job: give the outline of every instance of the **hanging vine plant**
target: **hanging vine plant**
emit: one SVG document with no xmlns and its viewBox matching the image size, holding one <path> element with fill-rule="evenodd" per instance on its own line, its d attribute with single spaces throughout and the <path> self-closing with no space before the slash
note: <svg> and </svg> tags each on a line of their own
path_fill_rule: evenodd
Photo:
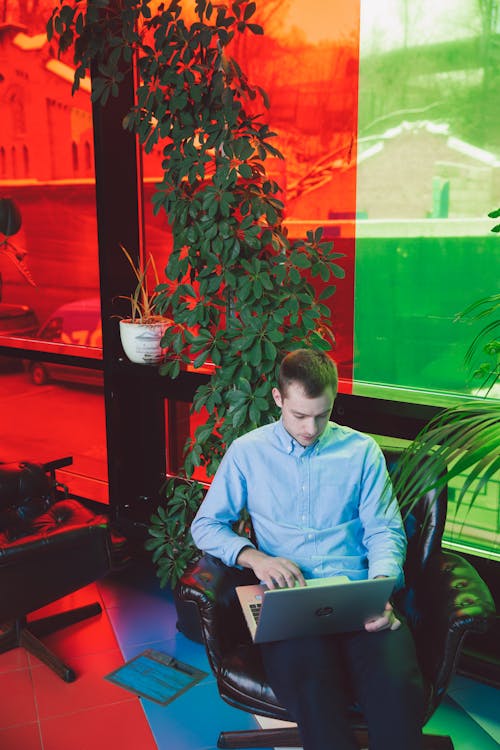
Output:
<svg viewBox="0 0 500 750">
<path fill-rule="evenodd" d="M 251 82 L 230 53 L 236 35 L 264 33 L 254 19 L 256 2 L 215 3 L 199 0 L 190 3 L 174 0 L 156 6 L 148 0 L 124 0 L 112 3 L 105 0 L 60 0 L 48 23 L 48 35 L 64 52 L 74 45 L 76 69 L 74 91 L 85 74 L 93 70 L 92 98 L 102 105 L 117 94 L 127 68 L 135 59 L 139 75 L 135 105 L 124 119 L 124 126 L 138 137 L 146 152 L 161 147 L 163 175 L 153 196 L 154 212 L 166 211 L 173 235 L 173 247 L 157 300 L 158 312 L 167 312 L 174 322 L 162 341 L 168 352 L 160 372 L 174 379 L 187 364 L 196 369 L 211 363 L 213 369 L 208 383 L 197 388 L 192 409 L 207 416 L 186 445 L 182 480 L 167 483 L 165 503 L 152 518 L 148 548 L 152 550 L 162 584 L 176 582 L 195 552 L 187 529 L 202 497 L 202 485 L 192 480 L 194 470 L 201 467 L 208 478 L 214 474 L 225 450 L 236 437 L 277 417 L 271 396 L 278 362 L 286 352 L 304 346 L 329 350 L 334 341 L 326 299 L 334 293 L 333 278 L 344 275 L 332 242 L 324 241 L 321 228 L 308 232 L 305 238 L 292 241 L 287 232 L 280 186 L 268 175 L 266 160 L 284 158 L 272 143 L 274 135 L 262 116 L 268 105 L 266 93 Z"/>
</svg>

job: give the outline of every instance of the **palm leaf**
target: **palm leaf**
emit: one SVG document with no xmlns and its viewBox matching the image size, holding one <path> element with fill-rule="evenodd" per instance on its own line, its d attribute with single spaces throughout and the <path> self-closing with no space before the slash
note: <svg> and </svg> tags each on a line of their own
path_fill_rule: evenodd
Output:
<svg viewBox="0 0 500 750">
<path fill-rule="evenodd" d="M 467 472 L 467 476 L 457 501 L 457 511 L 466 493 L 470 493 L 471 508 L 487 483 L 500 468 L 500 401 L 486 400 L 478 403 L 459 404 L 438 414 L 418 435 L 403 453 L 392 477 L 393 489 L 400 499 L 403 515 L 407 514 L 424 494 L 431 490 L 440 490 L 454 478 Z"/>
<path fill-rule="evenodd" d="M 467 318 L 473 321 L 477 321 L 482 320 L 488 316 L 495 315 L 495 318 L 484 326 L 475 336 L 468 349 L 465 356 L 465 364 L 471 366 L 473 361 L 480 349 L 482 353 L 489 354 L 488 347 L 497 342 L 500 326 L 500 294 L 493 294 L 489 296 L 476 301 L 467 307 L 464 311 L 457 315 L 456 320 L 463 320 Z M 491 354 L 489 362 L 484 364 L 486 371 L 486 375 L 481 386 L 483 388 L 487 387 L 489 392 L 500 376 L 498 366 L 492 363 Z M 488 380 L 491 381 L 488 387 Z"/>
</svg>

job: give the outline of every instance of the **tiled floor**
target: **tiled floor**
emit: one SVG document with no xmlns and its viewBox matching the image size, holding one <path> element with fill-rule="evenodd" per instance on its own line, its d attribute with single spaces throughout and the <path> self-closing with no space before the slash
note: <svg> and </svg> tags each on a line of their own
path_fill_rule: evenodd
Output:
<svg viewBox="0 0 500 750">
<path fill-rule="evenodd" d="M 212 674 L 165 707 L 140 698 L 102 678 L 124 662 L 148 648 L 156 648 L 209 673 L 204 648 L 177 632 L 174 606 L 169 592 L 159 589 L 153 571 L 143 561 L 121 573 L 90 586 L 37 614 L 43 614 L 99 600 L 103 607 L 103 614 L 65 629 L 44 640 L 77 671 L 78 677 L 74 683 L 65 683 L 48 668 L 19 648 L 0 655 L 0 750 L 178 750 L 215 750 L 220 729 L 245 729 L 256 725 L 253 717 L 226 705 L 219 697 Z M 440 734 L 451 734 L 457 750 L 494 750 L 500 747 L 500 690 L 460 677 L 455 677 L 448 696 L 429 723 L 428 730 Z"/>
</svg>

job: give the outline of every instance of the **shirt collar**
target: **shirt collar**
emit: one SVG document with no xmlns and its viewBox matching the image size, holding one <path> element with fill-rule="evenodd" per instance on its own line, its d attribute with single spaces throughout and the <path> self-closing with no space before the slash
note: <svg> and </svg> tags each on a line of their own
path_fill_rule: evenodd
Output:
<svg viewBox="0 0 500 750">
<path fill-rule="evenodd" d="M 298 456 L 303 455 L 306 451 L 310 454 L 318 453 L 328 440 L 334 426 L 333 423 L 329 422 L 321 436 L 310 446 L 304 447 L 290 435 L 284 427 L 282 417 L 275 424 L 275 434 L 280 444 L 288 454 L 293 454 Z"/>
</svg>

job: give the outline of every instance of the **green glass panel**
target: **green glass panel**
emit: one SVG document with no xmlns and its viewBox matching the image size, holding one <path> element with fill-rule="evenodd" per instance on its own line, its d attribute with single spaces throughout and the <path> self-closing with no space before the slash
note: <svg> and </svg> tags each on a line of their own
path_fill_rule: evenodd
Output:
<svg viewBox="0 0 500 750">
<path fill-rule="evenodd" d="M 483 323 L 455 322 L 456 315 L 474 301 L 491 293 L 492 276 L 500 277 L 500 248 L 497 236 L 413 237 L 359 238 L 356 243 L 355 372 L 355 380 L 403 387 L 473 393 L 479 384 L 464 363 L 465 352 Z"/>
<path fill-rule="evenodd" d="M 479 379 L 473 377 L 474 365 L 467 367 L 463 359 L 476 334 L 489 320 L 455 322 L 457 314 L 477 301 L 500 291 L 500 239 L 490 231 L 495 222 L 486 216 L 500 206 L 500 89 L 498 82 L 500 51 L 497 3 L 479 3 L 469 0 L 436 3 L 431 0 L 361 0 L 358 140 L 357 145 L 357 216 L 356 239 L 354 339 L 354 393 L 444 406 L 453 404 L 459 396 L 484 396 Z M 500 479 L 494 478 L 469 508 L 469 496 L 457 510 L 457 501 L 465 477 L 459 477 L 449 488 L 449 509 L 445 535 L 446 544 L 480 549 L 483 554 L 499 556 Z M 500 396 L 498 382 L 488 397 Z"/>
</svg>

